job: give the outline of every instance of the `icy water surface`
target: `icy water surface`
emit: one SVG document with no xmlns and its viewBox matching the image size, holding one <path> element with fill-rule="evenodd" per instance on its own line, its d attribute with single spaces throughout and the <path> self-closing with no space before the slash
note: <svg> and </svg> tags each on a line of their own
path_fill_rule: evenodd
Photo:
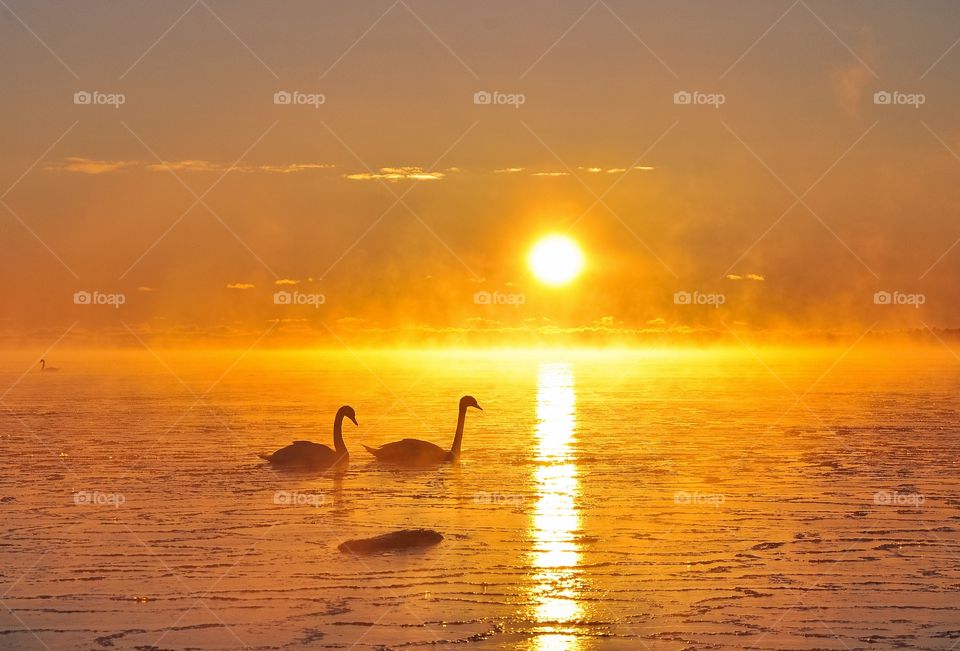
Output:
<svg viewBox="0 0 960 651">
<path fill-rule="evenodd" d="M 60 371 L 21 375 L 34 360 L 15 352 L 0 361 L 0 422 L 0 649 L 444 648 L 483 649 L 951 649 L 960 642 L 960 413 L 960 363 L 947 352 L 844 355 L 844 350 L 742 351 L 707 353 L 342 353 L 62 353 L 50 361 Z M 449 447 L 461 394 L 474 394 L 485 411 L 468 413 L 462 464 L 433 471 L 393 472 L 378 468 L 362 448 L 414 435 Z M 361 427 L 344 426 L 352 464 L 342 476 L 295 475 L 273 472 L 255 455 L 306 438 L 329 444 L 333 413 L 344 403 L 355 406 Z M 436 528 L 446 539 L 429 550 L 354 559 L 336 550 L 341 541 L 409 527 Z"/>
</svg>

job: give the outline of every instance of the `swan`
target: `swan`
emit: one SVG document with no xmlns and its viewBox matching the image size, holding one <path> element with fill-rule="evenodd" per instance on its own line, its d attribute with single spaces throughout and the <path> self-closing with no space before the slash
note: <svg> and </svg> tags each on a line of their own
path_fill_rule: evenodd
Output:
<svg viewBox="0 0 960 651">
<path fill-rule="evenodd" d="M 416 467 L 428 466 L 457 461 L 460 456 L 465 418 L 467 408 L 471 407 L 482 410 L 474 397 L 465 395 L 459 402 L 459 411 L 457 427 L 452 447 L 449 451 L 429 442 L 409 438 L 390 443 L 374 449 L 366 445 L 362 446 L 379 461 L 392 464 Z"/>
<path fill-rule="evenodd" d="M 60 369 L 56 367 L 50 367 L 46 366 L 45 359 L 41 359 L 40 362 L 40 370 L 43 371 L 59 371 Z"/>
<path fill-rule="evenodd" d="M 343 439 L 342 430 L 342 422 L 345 417 L 358 426 L 354 409 L 345 405 L 340 408 L 336 415 L 334 425 L 334 450 L 325 445 L 303 440 L 296 441 L 292 444 L 282 448 L 269 455 L 258 455 L 263 459 L 267 460 L 276 467 L 306 469 L 313 469 L 326 468 L 349 461 L 349 455 Z"/>
</svg>

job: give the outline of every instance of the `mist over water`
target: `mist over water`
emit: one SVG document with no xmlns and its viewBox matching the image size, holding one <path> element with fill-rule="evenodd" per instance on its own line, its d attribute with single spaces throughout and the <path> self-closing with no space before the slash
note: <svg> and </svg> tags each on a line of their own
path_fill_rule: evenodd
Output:
<svg viewBox="0 0 960 651">
<path fill-rule="evenodd" d="M 950 649 L 960 637 L 959 429 L 957 361 L 945 351 L 742 350 L 693 352 L 271 353 L 254 352 L 60 353 L 57 373 L 23 372 L 33 360 L 8 354 L 0 370 L 0 386 L 12 386 L 0 411 L 0 510 L 5 524 L 0 549 L 0 649 L 159 648 L 511 648 L 522 649 L 881 648 Z M 343 428 L 352 461 L 347 472 L 329 475 L 276 473 L 255 456 L 302 438 L 331 445 L 333 414 L 342 403 L 354 406 L 360 426 Z M 485 411 L 468 413 L 460 465 L 427 471 L 384 471 L 362 448 L 414 436 L 449 448 L 463 394 L 474 395 Z M 342 541 L 415 526 L 436 529 L 446 540 L 425 551 L 352 558 L 336 550 Z"/>
</svg>

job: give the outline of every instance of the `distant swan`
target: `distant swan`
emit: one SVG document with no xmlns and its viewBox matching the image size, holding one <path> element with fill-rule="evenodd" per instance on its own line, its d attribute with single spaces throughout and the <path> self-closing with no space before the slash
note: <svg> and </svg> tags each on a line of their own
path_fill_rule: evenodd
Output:
<svg viewBox="0 0 960 651">
<path fill-rule="evenodd" d="M 460 401 L 457 427 L 452 447 L 449 451 L 429 442 L 409 438 L 387 444 L 378 448 L 374 448 L 364 445 L 364 448 L 382 462 L 399 465 L 417 467 L 430 466 L 459 460 L 466 412 L 468 407 L 472 407 L 482 410 L 473 396 L 464 396 Z"/>
<path fill-rule="evenodd" d="M 56 367 L 47 367 L 45 361 L 45 359 L 41 359 L 40 362 L 41 371 L 48 371 L 46 372 L 55 371 L 59 371 L 60 369 Z"/>
<path fill-rule="evenodd" d="M 334 449 L 324 445 L 302 440 L 296 441 L 292 444 L 278 450 L 271 455 L 258 455 L 268 461 L 276 467 L 302 469 L 316 469 L 327 468 L 349 461 L 349 455 L 342 436 L 342 422 L 345 417 L 357 425 L 354 409 L 349 406 L 341 406 L 336 415 L 334 425 Z"/>
</svg>

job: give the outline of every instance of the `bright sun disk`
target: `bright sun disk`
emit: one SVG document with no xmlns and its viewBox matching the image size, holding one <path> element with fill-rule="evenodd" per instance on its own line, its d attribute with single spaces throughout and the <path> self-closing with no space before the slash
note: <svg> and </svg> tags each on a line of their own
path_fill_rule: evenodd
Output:
<svg viewBox="0 0 960 651">
<path fill-rule="evenodd" d="M 534 246 L 529 255 L 530 268 L 539 280 L 550 285 L 563 285 L 576 278 L 584 267 L 584 260 L 582 252 L 577 243 L 569 237 L 561 235 L 550 235 L 539 240 Z"/>
</svg>

